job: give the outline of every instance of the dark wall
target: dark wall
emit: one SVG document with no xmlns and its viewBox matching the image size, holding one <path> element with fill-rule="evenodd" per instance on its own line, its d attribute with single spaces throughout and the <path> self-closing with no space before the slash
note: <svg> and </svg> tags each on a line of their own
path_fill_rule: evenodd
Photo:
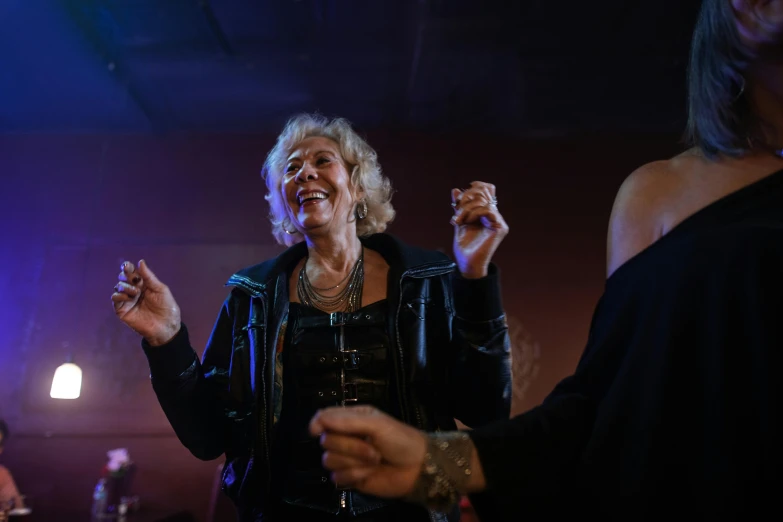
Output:
<svg viewBox="0 0 783 522">
<path fill-rule="evenodd" d="M 91 491 L 108 449 L 127 446 L 139 469 L 135 488 L 146 505 L 190 509 L 203 521 L 217 462 L 197 462 L 176 440 L 152 393 L 138 338 L 115 318 L 109 298 L 122 260 L 145 258 L 178 299 L 196 347 L 203 346 L 227 290 L 222 285 L 234 269 L 263 260 L 279 251 L 270 238 L 259 168 L 274 136 L 20 136 L 0 136 L 0 328 L 0 413 L 14 430 L 1 461 L 13 471 L 22 490 L 35 498 L 36 511 L 43 521 L 89 510 Z M 516 391 L 514 409 L 517 413 L 540 402 L 555 383 L 573 369 L 584 344 L 594 304 L 603 289 L 606 227 L 613 197 L 623 178 L 640 165 L 678 152 L 676 137 L 602 136 L 542 141 L 372 133 L 368 135 L 396 189 L 398 216 L 390 231 L 411 243 L 451 251 L 449 190 L 478 179 L 497 184 L 499 205 L 512 231 L 497 253 L 515 348 Z M 84 372 L 82 397 L 74 401 L 59 401 L 48 398 L 53 371 L 71 353 Z"/>
</svg>

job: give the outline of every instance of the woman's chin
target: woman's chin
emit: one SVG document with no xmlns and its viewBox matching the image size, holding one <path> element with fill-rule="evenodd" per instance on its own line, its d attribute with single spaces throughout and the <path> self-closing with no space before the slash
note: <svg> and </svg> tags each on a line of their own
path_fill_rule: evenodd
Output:
<svg viewBox="0 0 783 522">
<path fill-rule="evenodd" d="M 300 230 L 303 230 L 305 235 L 322 233 L 329 228 L 328 226 L 331 222 L 331 220 L 323 216 L 308 216 L 307 218 L 299 220 L 299 226 Z"/>
</svg>

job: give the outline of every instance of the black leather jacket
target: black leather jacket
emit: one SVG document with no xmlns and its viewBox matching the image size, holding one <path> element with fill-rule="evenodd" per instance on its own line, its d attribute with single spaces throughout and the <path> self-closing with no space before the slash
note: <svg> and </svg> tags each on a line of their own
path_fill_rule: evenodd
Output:
<svg viewBox="0 0 783 522">
<path fill-rule="evenodd" d="M 185 325 L 169 344 L 155 348 L 142 343 L 150 364 L 152 384 L 161 405 L 179 439 L 198 459 L 213 460 L 226 453 L 222 487 L 235 503 L 243 520 L 252 520 L 256 512 L 264 509 L 271 480 L 270 453 L 275 346 L 288 305 L 288 279 L 291 268 L 306 254 L 306 245 L 299 243 L 272 260 L 236 272 L 226 285 L 234 287 L 222 308 L 200 362 L 190 343 Z M 493 265 L 488 276 L 477 281 L 461 278 L 454 263 L 442 253 L 410 247 L 387 234 L 376 234 L 362 240 L 365 246 L 380 253 L 390 266 L 388 296 L 390 307 L 395 311 L 391 328 L 394 361 L 404 421 L 427 431 L 456 429 L 454 418 L 473 428 L 509 416 L 511 394 L 508 331 L 501 300 L 497 269 Z"/>
</svg>

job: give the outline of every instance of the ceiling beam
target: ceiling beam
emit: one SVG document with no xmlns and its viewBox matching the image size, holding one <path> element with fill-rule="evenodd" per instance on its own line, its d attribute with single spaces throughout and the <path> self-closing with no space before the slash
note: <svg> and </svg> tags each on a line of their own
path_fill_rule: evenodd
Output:
<svg viewBox="0 0 783 522">
<path fill-rule="evenodd" d="M 210 4 L 209 0 L 197 0 L 200 8 L 205 18 L 210 30 L 215 38 L 220 48 L 225 55 L 234 57 L 235 53 Z"/>
<path fill-rule="evenodd" d="M 153 104 L 149 103 L 136 85 L 128 68 L 122 61 L 118 51 L 113 50 L 111 44 L 96 26 L 95 19 L 101 12 L 104 16 L 108 16 L 108 10 L 100 5 L 100 0 L 62 0 L 68 16 L 97 55 L 106 69 L 125 89 L 129 97 L 151 125 L 155 126 L 160 123 L 153 109 Z"/>
</svg>

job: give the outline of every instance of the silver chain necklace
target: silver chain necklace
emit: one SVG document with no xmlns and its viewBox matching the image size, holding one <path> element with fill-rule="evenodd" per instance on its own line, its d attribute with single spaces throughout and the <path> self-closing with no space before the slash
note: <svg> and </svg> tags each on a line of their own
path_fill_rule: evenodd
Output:
<svg viewBox="0 0 783 522">
<path fill-rule="evenodd" d="M 362 248 L 360 255 L 351 271 L 341 282 L 331 288 L 323 289 L 312 286 L 307 274 L 307 261 L 309 257 L 305 259 L 304 265 L 300 271 L 297 284 L 297 293 L 299 300 L 303 305 L 317 308 L 330 313 L 337 311 L 353 312 L 361 307 L 362 294 L 364 281 L 364 266 L 363 261 L 364 249 Z M 322 292 L 337 288 L 346 281 L 348 282 L 336 295 L 326 295 Z"/>
</svg>

